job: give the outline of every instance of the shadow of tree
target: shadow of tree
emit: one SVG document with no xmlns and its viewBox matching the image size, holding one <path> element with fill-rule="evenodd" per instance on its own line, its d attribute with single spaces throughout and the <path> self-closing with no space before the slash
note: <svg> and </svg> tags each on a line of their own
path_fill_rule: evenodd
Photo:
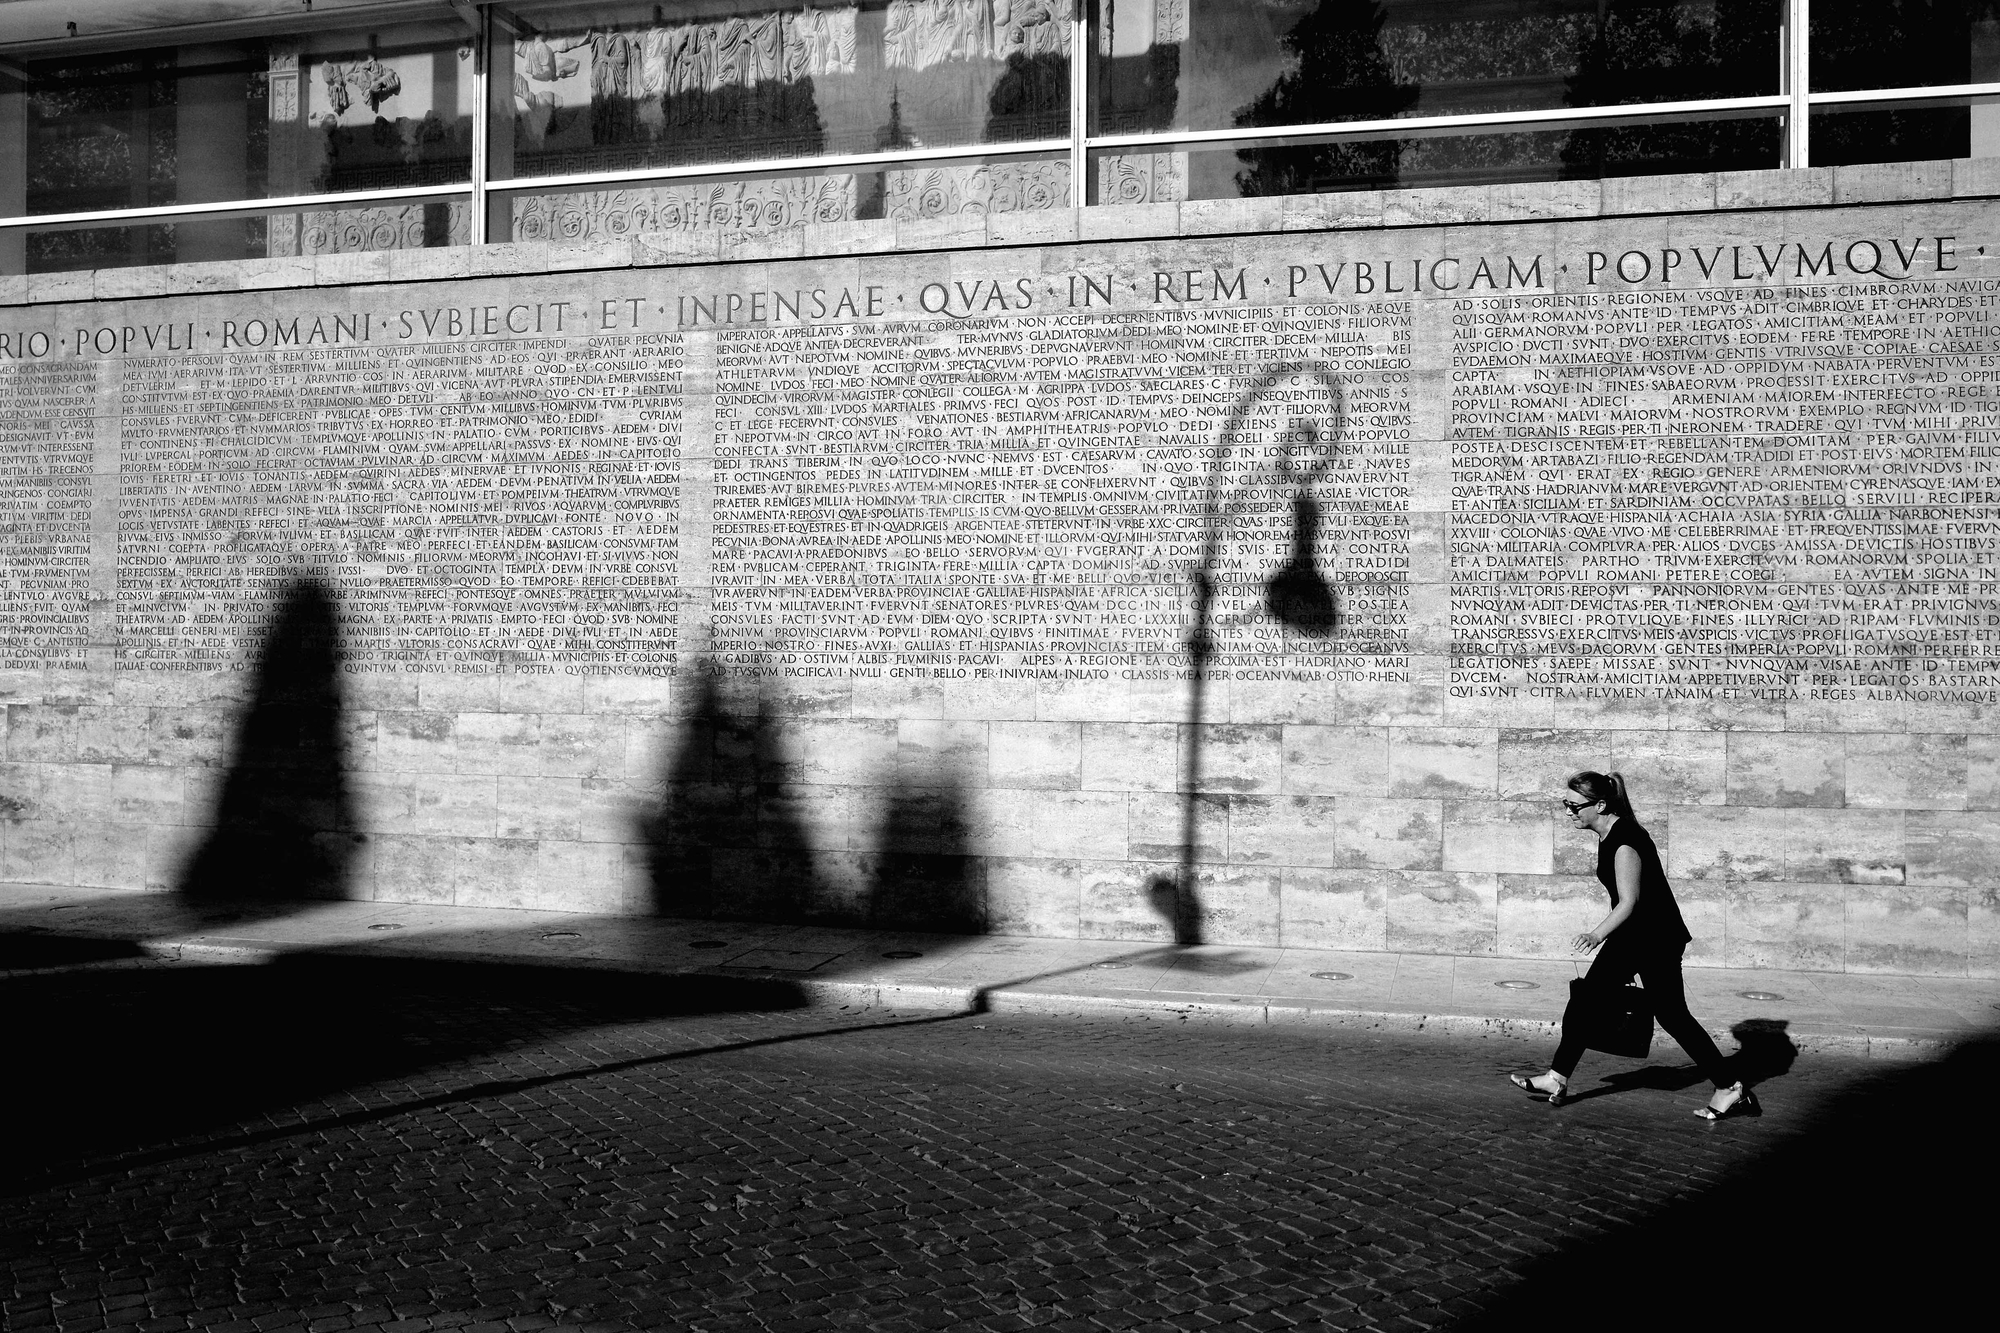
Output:
<svg viewBox="0 0 2000 1333">
<path fill-rule="evenodd" d="M 892 783 L 870 848 L 862 854 L 814 842 L 815 822 L 846 823 L 846 801 L 865 799 L 872 789 L 800 783 L 784 735 L 786 720 L 769 697 L 756 693 L 733 701 L 718 675 L 702 672 L 655 809 L 641 820 L 638 832 L 647 852 L 653 913 L 667 917 L 894 928 L 955 933 L 985 933 L 987 922 L 983 862 L 971 853 L 970 812 L 966 785 L 954 774 L 939 774 L 929 784 Z"/>
<path fill-rule="evenodd" d="M 195 904 L 226 903 L 263 916 L 279 904 L 347 896 L 358 835 L 353 832 L 354 808 L 344 749 L 339 630 L 334 593 L 316 578 L 300 578 L 287 588 L 259 653 L 251 698 L 241 721 L 209 835 L 190 860 L 177 887 L 182 899 Z"/>
</svg>

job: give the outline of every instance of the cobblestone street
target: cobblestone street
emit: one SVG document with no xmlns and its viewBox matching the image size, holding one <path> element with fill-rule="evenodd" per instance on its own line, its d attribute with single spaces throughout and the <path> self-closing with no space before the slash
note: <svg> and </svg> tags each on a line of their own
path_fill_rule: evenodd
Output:
<svg viewBox="0 0 2000 1333">
<path fill-rule="evenodd" d="M 475 965 L 302 958 L 258 968 L 122 963 L 9 976 L 9 1155 L 0 1219 L 6 1327 L 13 1330 L 354 1328 L 859 1329 L 1411 1328 L 1567 1321 L 1619 1302 L 1626 1327 L 1726 1318 L 1900 1316 L 1915 1327 L 1965 1295 L 1989 1250 L 1991 1054 L 1977 1046 L 1932 1066 L 1780 1058 L 1763 1071 L 1764 1116 L 1709 1125 L 1689 1114 L 1707 1092 L 1664 1038 L 1649 1065 L 1592 1055 L 1579 1075 L 1584 1097 L 1557 1111 L 1520 1095 L 1501 1076 L 1547 1055 L 1517 1041 L 1470 1044 L 1124 1019 L 801 1013 L 776 989 Z"/>
</svg>

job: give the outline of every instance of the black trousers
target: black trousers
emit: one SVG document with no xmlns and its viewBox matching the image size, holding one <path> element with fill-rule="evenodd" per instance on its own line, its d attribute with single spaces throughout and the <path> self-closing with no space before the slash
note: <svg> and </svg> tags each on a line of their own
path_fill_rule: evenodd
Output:
<svg viewBox="0 0 2000 1333">
<path fill-rule="evenodd" d="M 1683 946 L 1654 947 L 1622 944 L 1616 931 L 1601 946 L 1586 975 L 1589 981 L 1605 987 L 1624 985 L 1636 975 L 1640 980 L 1657 1021 L 1695 1062 L 1701 1073 L 1720 1088 L 1734 1082 L 1715 1043 L 1688 1009 L 1681 966 Z M 1563 1035 L 1550 1067 L 1566 1078 L 1573 1074 L 1584 1051 L 1587 1035 L 1586 1024 L 1574 996 L 1563 1018 Z"/>
</svg>

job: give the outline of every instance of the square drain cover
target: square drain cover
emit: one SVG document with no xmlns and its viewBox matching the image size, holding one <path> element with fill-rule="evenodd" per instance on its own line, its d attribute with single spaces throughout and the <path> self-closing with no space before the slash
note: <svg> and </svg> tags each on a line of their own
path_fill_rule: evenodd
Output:
<svg viewBox="0 0 2000 1333">
<path fill-rule="evenodd" d="M 750 950 L 729 960 L 724 966 L 743 969 L 798 972 L 810 971 L 841 956 L 835 953 L 800 951 L 764 948 Z"/>
</svg>

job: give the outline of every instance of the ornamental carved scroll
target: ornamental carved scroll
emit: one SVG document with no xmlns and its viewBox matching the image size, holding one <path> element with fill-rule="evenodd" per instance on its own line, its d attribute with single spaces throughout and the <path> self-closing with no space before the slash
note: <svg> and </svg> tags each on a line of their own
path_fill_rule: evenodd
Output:
<svg viewBox="0 0 2000 1333">
<path fill-rule="evenodd" d="M 806 178 L 729 182 L 519 198 L 513 204 L 514 239 L 570 242 L 609 239 L 644 233 L 684 233 L 706 228 L 761 232 L 853 219 L 857 186 L 852 174 Z"/>
</svg>

